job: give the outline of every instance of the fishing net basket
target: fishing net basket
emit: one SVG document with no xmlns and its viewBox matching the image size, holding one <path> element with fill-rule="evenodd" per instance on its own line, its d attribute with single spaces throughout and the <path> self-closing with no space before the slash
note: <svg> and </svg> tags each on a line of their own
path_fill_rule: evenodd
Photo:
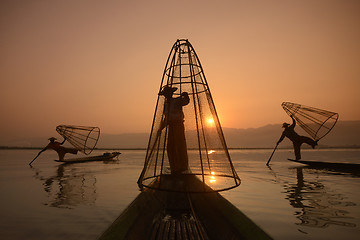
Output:
<svg viewBox="0 0 360 240">
<path fill-rule="evenodd" d="M 91 153 L 94 149 L 98 141 L 100 134 L 100 129 L 97 127 L 82 126 L 66 125 L 60 125 L 56 127 L 56 131 L 70 143 L 77 149 L 87 155 Z"/>
<path fill-rule="evenodd" d="M 287 114 L 295 119 L 297 124 L 305 131 L 310 135 L 313 140 L 319 140 L 326 136 L 333 128 L 337 122 L 340 114 L 333 112 L 313 107 L 303 105 L 289 102 L 283 102 L 281 105 Z"/>
<path fill-rule="evenodd" d="M 158 96 L 143 170 L 139 178 L 138 183 L 140 188 L 146 187 L 159 190 L 183 192 L 207 192 L 209 188 L 204 186 L 210 186 L 213 191 L 224 191 L 240 185 L 240 179 L 233 166 L 211 93 L 198 57 L 189 41 L 184 38 L 176 41 L 171 50 L 164 69 Z M 203 188 L 195 187 L 191 180 L 194 175 L 203 183 Z M 174 179 L 173 184 L 168 183 L 172 181 L 161 181 L 165 179 Z M 172 98 L 165 96 L 168 91 L 172 93 Z"/>
</svg>

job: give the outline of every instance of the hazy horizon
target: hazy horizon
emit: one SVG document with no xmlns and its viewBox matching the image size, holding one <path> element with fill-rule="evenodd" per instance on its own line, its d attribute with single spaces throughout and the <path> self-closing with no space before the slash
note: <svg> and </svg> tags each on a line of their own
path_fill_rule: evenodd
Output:
<svg viewBox="0 0 360 240">
<path fill-rule="evenodd" d="M 280 136 L 283 130 L 280 123 L 276 124 L 270 124 L 257 128 L 229 128 L 223 127 L 226 143 L 229 148 L 272 148 Z M 342 147 L 360 146 L 360 121 L 339 121 L 334 128 L 329 134 L 319 141 L 319 146 Z M 101 133 L 97 147 L 98 148 L 128 149 L 139 148 L 146 148 L 150 135 L 150 131 L 138 133 L 133 133 L 129 132 L 125 133 Z M 24 138 L 14 139 L 4 139 L 0 134 L 0 146 L 7 147 L 44 147 L 48 142 L 48 138 L 52 136 L 58 138 L 61 142 L 63 138 L 54 129 L 53 134 L 41 137 Z M 291 143 L 289 139 L 285 139 L 281 147 L 291 147 Z M 295 130 L 301 135 L 308 135 L 299 126 Z M 71 146 L 68 142 L 65 145 Z M 308 146 L 304 145 L 305 149 Z M 193 134 L 189 132 L 188 134 Z"/>
</svg>

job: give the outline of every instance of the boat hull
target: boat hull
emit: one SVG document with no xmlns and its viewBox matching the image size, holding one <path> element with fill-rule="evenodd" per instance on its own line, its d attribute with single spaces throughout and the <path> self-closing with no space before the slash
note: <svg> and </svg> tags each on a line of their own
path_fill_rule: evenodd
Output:
<svg viewBox="0 0 360 240">
<path fill-rule="evenodd" d="M 273 239 L 259 227 L 238 209 L 217 192 L 195 193 L 172 192 L 160 191 L 152 189 L 144 189 L 136 198 L 101 236 L 99 239 L 134 239 L 138 240 L 145 239 L 229 239 L 260 239 Z M 203 188 L 203 184 L 194 176 L 189 176 L 186 178 L 193 178 L 193 183 L 198 185 Z M 174 181 L 172 184 L 181 184 L 181 180 L 175 182 L 176 179 L 166 179 L 166 181 Z"/>
<path fill-rule="evenodd" d="M 308 166 L 316 168 L 322 168 L 327 169 L 342 170 L 355 171 L 359 172 L 360 170 L 360 164 L 348 163 L 334 163 L 330 162 L 312 161 L 305 161 L 301 160 L 287 159 L 293 162 L 295 162 L 308 165 Z"/>
<path fill-rule="evenodd" d="M 120 152 L 113 152 L 111 153 L 105 153 L 102 155 L 92 156 L 79 158 L 75 158 L 60 160 L 53 160 L 57 162 L 68 163 L 77 163 L 84 162 L 101 161 L 106 161 L 113 160 L 113 159 L 121 154 Z"/>
</svg>

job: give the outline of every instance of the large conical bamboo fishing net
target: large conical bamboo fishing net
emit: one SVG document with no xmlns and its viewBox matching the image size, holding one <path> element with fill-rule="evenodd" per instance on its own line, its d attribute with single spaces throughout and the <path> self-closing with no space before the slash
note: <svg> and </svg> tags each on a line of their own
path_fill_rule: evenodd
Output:
<svg viewBox="0 0 360 240">
<path fill-rule="evenodd" d="M 211 94 L 200 62 L 192 46 L 188 40 L 177 40 L 171 50 L 164 70 L 159 93 L 173 92 L 173 99 L 169 100 L 165 95 L 158 95 L 156 107 L 143 170 L 138 181 L 139 186 L 178 192 L 179 188 L 174 189 L 173 185 L 160 182 L 165 177 L 175 177 L 196 176 L 202 183 L 210 186 L 213 190 L 218 191 L 226 190 L 240 185 L 240 180 L 233 166 L 226 144 L 223 133 Z M 194 192 L 205 191 L 205 187 L 201 190 L 192 188 L 191 184 L 182 183 L 183 185 L 180 191 Z M 154 180 L 160 180 L 158 185 L 151 184 Z"/>
<path fill-rule="evenodd" d="M 100 133 L 100 129 L 97 127 L 78 126 L 68 125 L 60 125 L 56 127 L 56 131 L 75 147 L 77 149 L 85 154 L 89 154 L 92 152 L 96 145 L 99 138 Z"/>
<path fill-rule="evenodd" d="M 333 112 L 312 107 L 302 105 L 288 102 L 283 102 L 282 105 L 283 108 L 288 115 L 293 117 L 298 125 L 302 128 L 310 135 L 313 140 L 319 140 L 328 134 L 332 129 L 335 125 L 338 119 L 339 115 L 338 113 Z"/>
</svg>

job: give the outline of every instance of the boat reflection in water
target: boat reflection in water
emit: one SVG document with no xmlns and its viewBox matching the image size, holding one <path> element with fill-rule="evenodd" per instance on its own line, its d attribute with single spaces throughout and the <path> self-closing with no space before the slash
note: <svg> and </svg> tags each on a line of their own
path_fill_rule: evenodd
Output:
<svg viewBox="0 0 360 240">
<path fill-rule="evenodd" d="M 62 164 L 57 167 L 56 174 L 52 176 L 44 176 L 45 174 L 40 170 L 36 168 L 32 167 L 35 172 L 35 178 L 43 182 L 44 189 L 47 194 L 48 201 L 43 204 L 53 207 L 62 208 L 73 208 L 79 205 L 91 205 L 95 203 L 98 196 L 96 189 L 96 179 L 94 175 L 89 173 L 90 172 L 85 172 L 85 168 L 73 165 L 74 164 Z"/>
<path fill-rule="evenodd" d="M 297 183 L 284 183 L 284 187 L 287 195 L 286 199 L 290 201 L 290 205 L 296 209 L 295 215 L 300 221 L 297 225 L 316 228 L 325 228 L 331 225 L 335 225 L 347 227 L 356 227 L 356 225 L 350 221 L 354 218 L 347 216 L 351 213 L 344 209 L 348 207 L 355 206 L 356 204 L 352 202 L 346 201 L 346 197 L 333 191 L 318 181 L 307 181 L 304 179 L 303 167 L 296 168 L 297 178 Z"/>
</svg>

